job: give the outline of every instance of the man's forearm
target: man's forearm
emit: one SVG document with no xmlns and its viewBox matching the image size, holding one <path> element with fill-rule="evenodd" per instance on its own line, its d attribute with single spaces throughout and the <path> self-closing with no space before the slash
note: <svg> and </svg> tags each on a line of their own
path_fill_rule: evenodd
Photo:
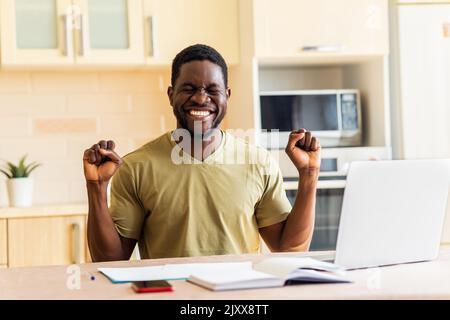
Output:
<svg viewBox="0 0 450 320">
<path fill-rule="evenodd" d="M 308 251 L 311 242 L 314 226 L 315 214 L 316 194 L 318 175 L 318 170 L 300 173 L 298 190 L 296 198 L 291 212 L 284 226 L 280 241 L 280 251 Z"/>
<path fill-rule="evenodd" d="M 123 252 L 121 240 L 109 212 L 107 201 L 107 184 L 100 184 L 96 182 L 89 182 L 88 180 L 87 184 L 89 211 L 87 228 L 88 242 L 91 255 L 94 262 L 102 261 L 121 260 L 128 259 Z"/>
</svg>

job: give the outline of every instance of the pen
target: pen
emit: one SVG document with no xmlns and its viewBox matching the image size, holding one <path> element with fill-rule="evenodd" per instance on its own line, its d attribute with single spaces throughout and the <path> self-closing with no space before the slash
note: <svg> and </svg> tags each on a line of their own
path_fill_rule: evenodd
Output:
<svg viewBox="0 0 450 320">
<path fill-rule="evenodd" d="M 85 271 L 85 273 L 89 278 L 91 281 L 94 281 L 96 278 L 91 272 Z"/>
</svg>

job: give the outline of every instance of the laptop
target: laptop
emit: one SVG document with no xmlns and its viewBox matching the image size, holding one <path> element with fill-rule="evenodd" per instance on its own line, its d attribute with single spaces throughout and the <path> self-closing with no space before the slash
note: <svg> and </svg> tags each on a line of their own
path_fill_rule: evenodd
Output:
<svg viewBox="0 0 450 320">
<path fill-rule="evenodd" d="M 432 260 L 438 255 L 450 184 L 450 159 L 427 160 L 360 161 L 351 163 L 349 168 L 340 219 L 335 256 L 332 262 L 346 269 L 356 269 Z"/>
</svg>

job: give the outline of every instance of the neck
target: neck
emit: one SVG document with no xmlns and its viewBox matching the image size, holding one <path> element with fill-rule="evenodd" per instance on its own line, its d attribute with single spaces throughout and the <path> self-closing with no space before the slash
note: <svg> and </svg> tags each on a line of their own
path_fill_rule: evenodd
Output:
<svg viewBox="0 0 450 320">
<path fill-rule="evenodd" d="M 184 138 L 180 141 L 177 141 L 177 144 L 180 145 L 184 152 L 186 152 L 195 158 L 202 161 L 210 155 L 217 150 L 222 141 L 223 137 L 222 130 L 221 132 L 220 128 L 211 129 L 211 130 L 205 134 L 199 135 L 195 135 L 191 133 L 189 137 Z M 181 129 L 181 127 L 177 125 L 177 129 Z"/>
</svg>

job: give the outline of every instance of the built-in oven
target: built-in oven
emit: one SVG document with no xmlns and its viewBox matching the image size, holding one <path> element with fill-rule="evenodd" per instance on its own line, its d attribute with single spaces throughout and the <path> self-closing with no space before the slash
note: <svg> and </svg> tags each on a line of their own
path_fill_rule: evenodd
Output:
<svg viewBox="0 0 450 320">
<path fill-rule="evenodd" d="M 316 200 L 315 223 L 312 241 L 310 248 L 311 251 L 327 250 L 335 250 L 336 246 L 337 236 L 342 205 L 345 186 L 345 176 L 321 176 L 319 178 L 316 196 Z M 293 206 L 297 193 L 298 183 L 298 179 L 293 179 L 285 178 L 284 184 L 288 198 Z"/>
</svg>

